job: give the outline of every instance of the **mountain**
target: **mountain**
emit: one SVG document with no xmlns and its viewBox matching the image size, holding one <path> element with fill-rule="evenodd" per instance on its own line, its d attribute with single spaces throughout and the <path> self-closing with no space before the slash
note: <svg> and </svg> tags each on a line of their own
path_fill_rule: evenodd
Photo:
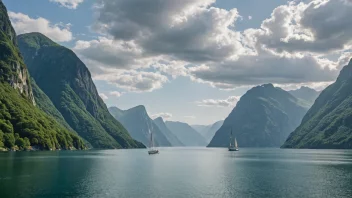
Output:
<svg viewBox="0 0 352 198">
<path fill-rule="evenodd" d="M 308 87 L 302 86 L 300 89 L 288 91 L 291 94 L 295 97 L 299 99 L 304 99 L 302 100 L 308 101 L 312 106 L 314 102 L 319 95 L 321 93 L 317 91 Z"/>
<path fill-rule="evenodd" d="M 91 144 L 95 148 L 140 148 L 145 146 L 132 139 L 124 127 L 109 113 L 107 108 L 103 101 L 99 96 L 88 69 L 80 59 L 70 50 L 52 41 L 40 33 L 30 33 L 18 36 L 19 47 L 31 75 L 35 80 L 38 86 L 49 98 L 56 108 L 61 114 L 70 127 Z"/>
<path fill-rule="evenodd" d="M 211 125 L 190 125 L 192 128 L 202 135 L 203 135 L 203 133 L 207 132 L 207 131 Z"/>
<path fill-rule="evenodd" d="M 0 51 L 1 51 L 0 55 L 1 65 L 0 69 L 1 73 L 0 78 L 0 82 L 5 82 L 10 84 L 13 88 L 17 90 L 27 98 L 35 105 L 35 102 L 32 91 L 31 87 L 30 82 L 28 71 L 25 65 L 22 57 L 18 48 L 16 37 L 16 33 L 13 28 L 9 19 L 7 12 L 7 10 L 2 1 L 0 1 L 0 41 L 1 45 Z"/>
<path fill-rule="evenodd" d="M 0 0 L 0 90 L 0 150 L 5 150 L 9 149 L 18 150 L 23 150 L 31 147 L 37 149 L 47 150 L 66 149 L 85 149 L 85 146 L 81 138 L 61 125 L 50 116 L 35 106 L 35 102 L 31 85 L 31 81 L 28 72 L 18 48 L 16 38 L 16 34 L 9 20 L 6 8 Z"/>
<path fill-rule="evenodd" d="M 210 125 L 192 125 L 190 126 L 198 132 L 198 133 L 202 135 L 207 142 L 208 144 L 214 136 L 216 132 L 222 125 L 224 121 L 223 120 L 221 121 L 215 122 L 214 124 Z"/>
<path fill-rule="evenodd" d="M 223 125 L 224 121 L 222 120 L 217 122 L 216 122 L 205 129 L 204 135 L 203 135 L 207 142 L 209 143 L 211 141 L 215 134 L 220 128 Z"/>
<path fill-rule="evenodd" d="M 154 122 L 160 130 L 166 137 L 171 144 L 173 146 L 180 147 L 185 145 L 167 128 L 167 127 L 163 119 L 164 118 L 159 117 L 155 119 L 154 118 Z"/>
<path fill-rule="evenodd" d="M 350 63 L 341 70 L 340 74 L 335 83 L 329 86 L 324 90 L 322 92 L 316 100 L 313 106 L 312 106 L 304 117 L 300 126 L 292 133 L 290 135 L 282 148 L 301 148 L 324 149 L 352 149 L 352 59 Z"/>
<path fill-rule="evenodd" d="M 289 93 L 279 88 L 274 87 L 272 84 L 265 84 L 251 89 L 244 95 L 241 98 L 234 109 L 226 119 L 220 129 L 218 130 L 208 146 L 211 147 L 227 147 L 229 144 L 229 139 L 230 131 L 233 130 L 233 134 L 236 138 L 240 147 L 280 147 L 284 142 L 288 136 L 300 123 L 302 118 L 309 108 L 307 104 L 296 98 Z"/>
<path fill-rule="evenodd" d="M 167 147 L 171 146 L 171 144 L 166 137 L 160 130 L 158 127 L 148 115 L 146 110 L 144 106 L 141 105 L 127 110 L 121 110 L 116 107 L 110 107 L 109 110 L 116 120 L 120 121 L 124 127 L 126 127 L 132 137 L 137 140 L 141 142 L 145 145 L 150 145 L 150 133 L 153 133 L 154 145 L 162 147 Z"/>
<path fill-rule="evenodd" d="M 176 122 L 166 121 L 165 123 L 167 127 L 185 146 L 206 146 L 206 140 L 196 131 L 190 126 L 188 124 L 180 122 Z"/>
</svg>

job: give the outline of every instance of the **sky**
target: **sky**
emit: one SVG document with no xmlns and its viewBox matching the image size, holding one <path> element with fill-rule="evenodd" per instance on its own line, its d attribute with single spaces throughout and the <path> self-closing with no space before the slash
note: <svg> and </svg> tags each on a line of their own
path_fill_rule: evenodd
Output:
<svg viewBox="0 0 352 198">
<path fill-rule="evenodd" d="M 179 1 L 169 0 L 3 0 L 8 9 L 10 19 L 17 33 L 40 32 L 56 42 L 73 50 L 89 69 L 101 97 L 109 107 L 116 106 L 122 109 L 128 109 L 138 105 L 145 105 L 149 115 L 154 118 L 160 116 L 167 120 L 207 125 L 226 118 L 241 97 L 250 88 L 261 84 L 270 83 L 287 90 L 296 89 L 302 86 L 308 86 L 317 90 L 321 90 L 334 81 L 342 67 L 347 64 L 352 55 L 351 49 L 352 41 L 352 0 L 185 0 Z"/>
</svg>

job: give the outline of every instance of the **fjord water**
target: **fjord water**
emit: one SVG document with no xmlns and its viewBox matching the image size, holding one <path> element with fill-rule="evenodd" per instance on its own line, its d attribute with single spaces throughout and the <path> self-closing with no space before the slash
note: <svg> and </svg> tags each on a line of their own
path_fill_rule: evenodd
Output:
<svg viewBox="0 0 352 198">
<path fill-rule="evenodd" d="M 161 150 L 161 155 L 147 156 L 147 150 L 102 150 L 80 151 L 0 153 L 0 198 L 15 197 L 85 197 L 191 197 L 352 197 L 352 151 L 346 150 L 293 150 L 271 149 L 243 149 L 239 152 L 229 152 L 225 149 L 187 148 L 166 148 Z"/>
</svg>

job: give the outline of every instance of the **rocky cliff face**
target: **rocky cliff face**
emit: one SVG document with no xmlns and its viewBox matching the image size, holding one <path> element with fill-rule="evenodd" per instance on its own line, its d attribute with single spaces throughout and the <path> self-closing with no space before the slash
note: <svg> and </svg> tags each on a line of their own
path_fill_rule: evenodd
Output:
<svg viewBox="0 0 352 198">
<path fill-rule="evenodd" d="M 7 13 L 7 10 L 1 0 L 0 2 L 0 32 L 1 36 L 0 43 L 1 41 L 0 52 L 0 59 L 2 60 L 0 63 L 0 75 L 1 73 L 0 81 L 9 83 L 12 87 L 19 91 L 19 92 L 25 96 L 34 104 L 35 102 L 31 88 L 29 76 L 28 71 L 23 61 L 20 53 L 17 47 L 16 34 L 12 26 Z"/>
</svg>

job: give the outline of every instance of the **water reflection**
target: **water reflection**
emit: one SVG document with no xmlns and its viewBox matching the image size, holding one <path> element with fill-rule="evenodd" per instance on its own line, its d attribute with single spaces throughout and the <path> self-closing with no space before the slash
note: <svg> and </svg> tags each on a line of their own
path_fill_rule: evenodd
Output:
<svg viewBox="0 0 352 198">
<path fill-rule="evenodd" d="M 243 149 L 239 152 L 229 152 L 225 149 L 198 149 L 170 148 L 161 150 L 161 155 L 149 156 L 146 150 L 126 150 L 71 152 L 34 152 L 12 153 L 0 153 L 0 198 L 15 197 L 104 197 L 349 197 L 352 193 L 352 151 L 325 151 L 303 150 L 257 149 Z"/>
</svg>

